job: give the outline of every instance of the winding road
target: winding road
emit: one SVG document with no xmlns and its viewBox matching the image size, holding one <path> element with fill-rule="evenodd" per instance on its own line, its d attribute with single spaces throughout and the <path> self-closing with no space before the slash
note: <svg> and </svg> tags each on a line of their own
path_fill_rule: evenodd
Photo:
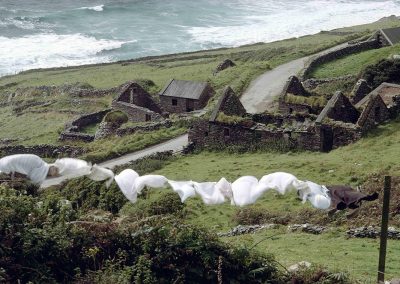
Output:
<svg viewBox="0 0 400 284">
<path fill-rule="evenodd" d="M 107 161 L 99 164 L 100 166 L 112 169 L 117 166 L 125 164 L 155 153 L 158 152 L 168 151 L 172 151 L 176 152 L 181 151 L 184 147 L 188 145 L 188 136 L 189 135 L 185 134 L 167 141 L 147 148 L 139 151 L 124 155 L 120 157 L 113 159 Z M 47 188 L 51 186 L 57 185 L 72 177 L 64 176 L 62 177 L 54 178 L 45 180 L 42 184 L 40 188 Z"/>
<path fill-rule="evenodd" d="M 345 43 L 325 50 L 315 54 L 300 58 L 278 66 L 273 69 L 266 72 L 251 82 L 249 86 L 245 91 L 240 98 L 240 100 L 248 113 L 260 113 L 266 111 L 274 101 L 276 97 L 280 95 L 289 77 L 293 75 L 297 75 L 305 66 L 305 65 L 311 58 L 346 46 L 349 43 Z"/>
</svg>

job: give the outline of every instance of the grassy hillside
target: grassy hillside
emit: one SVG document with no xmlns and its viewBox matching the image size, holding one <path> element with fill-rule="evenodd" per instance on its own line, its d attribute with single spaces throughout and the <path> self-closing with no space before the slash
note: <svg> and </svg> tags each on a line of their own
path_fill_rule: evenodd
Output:
<svg viewBox="0 0 400 284">
<path fill-rule="evenodd" d="M 385 59 L 393 55 L 400 54 L 400 45 L 399 45 L 372 50 L 366 51 L 356 54 L 347 56 L 328 63 L 322 65 L 316 68 L 310 76 L 314 78 L 326 78 L 337 77 L 347 75 L 357 75 L 364 69 L 369 65 L 375 64 L 380 60 Z"/>
<path fill-rule="evenodd" d="M 14 144 L 34 144 L 43 143 L 58 144 L 57 138 L 65 123 L 80 114 L 96 111 L 109 107 L 112 100 L 117 94 L 103 97 L 82 98 L 73 96 L 66 92 L 62 92 L 49 95 L 33 89 L 20 89 L 33 86 L 61 86 L 67 84 L 88 84 L 96 88 L 109 88 L 118 86 L 126 81 L 144 79 L 151 80 L 156 84 L 148 90 L 155 94 L 172 78 L 191 80 L 208 81 L 217 91 L 217 96 L 209 103 L 213 105 L 217 99 L 220 90 L 229 84 L 240 95 L 250 82 L 260 74 L 280 64 L 303 56 L 308 55 L 346 41 L 367 35 L 379 27 L 385 27 L 399 25 L 400 21 L 394 19 L 375 23 L 342 29 L 270 43 L 263 43 L 233 48 L 170 55 L 146 58 L 116 63 L 85 66 L 27 71 L 14 76 L 8 76 L 0 78 L 0 103 L 1 111 L 0 118 L 4 123 L 0 124 L 0 139 L 20 139 Z M 214 76 L 213 71 L 220 62 L 227 58 L 232 59 L 238 65 Z M 10 98 L 10 94 L 14 93 L 17 88 L 19 96 Z"/>
<path fill-rule="evenodd" d="M 182 158 L 172 162 L 156 172 L 172 179 L 204 181 L 216 181 L 222 176 L 231 181 L 242 175 L 253 175 L 259 178 L 265 174 L 277 171 L 286 171 L 294 174 L 300 178 L 324 184 L 339 184 L 364 185 L 364 190 L 381 192 L 383 176 L 389 174 L 395 176 L 400 176 L 400 167 L 396 153 L 400 153 L 400 119 L 378 128 L 367 137 L 356 143 L 327 153 L 253 153 L 237 154 L 205 152 Z M 317 236 L 300 233 L 286 233 L 285 228 L 224 239 L 228 242 L 241 246 L 250 247 L 265 238 L 278 234 L 278 235 L 259 244 L 253 249 L 274 253 L 280 262 L 287 265 L 303 260 L 325 265 L 332 269 L 348 270 L 354 278 L 364 283 L 375 283 L 379 241 L 362 239 L 348 240 L 344 232 L 347 227 L 376 225 L 380 223 L 380 207 L 378 202 L 365 204 L 358 217 L 348 220 L 341 214 L 331 219 L 322 211 L 312 209 L 310 205 L 303 205 L 292 195 L 282 197 L 270 191 L 255 205 L 250 207 L 266 212 L 271 218 L 264 219 L 265 223 L 288 218 L 288 223 L 318 223 L 338 228 L 332 232 Z M 227 204 L 222 206 L 203 206 L 199 200 L 190 200 L 187 205 L 189 212 L 186 217 L 188 222 L 202 225 L 212 230 L 220 232 L 236 225 L 235 216 L 239 210 Z M 400 255 L 396 253 L 400 248 L 400 241 L 390 241 L 389 245 L 387 271 L 390 278 L 400 273 Z M 395 188 L 392 198 L 392 210 L 396 210 L 400 197 Z M 400 215 L 393 215 L 390 221 L 390 225 L 400 227 Z"/>
</svg>

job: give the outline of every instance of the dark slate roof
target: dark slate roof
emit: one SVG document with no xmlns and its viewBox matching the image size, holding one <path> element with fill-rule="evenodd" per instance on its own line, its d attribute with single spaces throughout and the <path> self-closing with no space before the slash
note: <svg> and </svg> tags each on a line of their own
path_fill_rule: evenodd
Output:
<svg viewBox="0 0 400 284">
<path fill-rule="evenodd" d="M 392 28 L 382 29 L 380 30 L 381 32 L 389 42 L 393 45 L 400 43 L 400 27 L 394 27 L 396 28 Z"/>
<path fill-rule="evenodd" d="M 178 80 L 172 79 L 166 87 L 160 92 L 160 96 L 176 97 L 183 98 L 198 100 L 208 85 L 206 82 L 200 82 L 188 81 Z"/>
</svg>

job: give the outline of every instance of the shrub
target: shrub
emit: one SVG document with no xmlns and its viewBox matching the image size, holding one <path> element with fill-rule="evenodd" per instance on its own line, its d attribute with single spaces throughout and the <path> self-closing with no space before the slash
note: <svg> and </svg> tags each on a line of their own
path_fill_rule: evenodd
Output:
<svg viewBox="0 0 400 284">
<path fill-rule="evenodd" d="M 378 62 L 377 64 L 369 66 L 363 72 L 362 76 L 367 82 L 370 86 L 374 88 L 378 87 L 381 83 L 385 82 L 394 83 L 400 83 L 400 60 L 391 60 L 385 59 Z"/>
<path fill-rule="evenodd" d="M 288 214 L 284 215 L 270 212 L 264 209 L 255 207 L 247 207 L 241 208 L 236 210 L 235 215 L 232 217 L 234 222 L 240 225 L 251 225 L 267 223 L 281 224 L 285 225 L 288 224 L 291 218 Z"/>
<path fill-rule="evenodd" d="M 103 121 L 108 123 L 112 123 L 116 124 L 121 125 L 124 123 L 128 122 L 128 117 L 124 112 L 120 111 L 112 111 L 108 113 L 107 113 L 104 118 Z"/>
</svg>

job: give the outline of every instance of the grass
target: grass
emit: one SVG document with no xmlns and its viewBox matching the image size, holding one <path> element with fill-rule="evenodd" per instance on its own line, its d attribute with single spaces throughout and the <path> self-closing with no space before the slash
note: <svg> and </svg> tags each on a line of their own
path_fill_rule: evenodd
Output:
<svg viewBox="0 0 400 284">
<path fill-rule="evenodd" d="M 84 144 L 88 151 L 82 158 L 94 162 L 99 162 L 107 159 L 117 157 L 132 152 L 137 151 L 156 144 L 160 143 L 178 136 L 186 132 L 186 128 L 171 126 L 173 127 L 147 132 L 139 132 L 121 137 L 110 137 L 106 139 L 97 140 L 88 144 Z"/>
<path fill-rule="evenodd" d="M 255 153 L 235 154 L 211 152 L 203 152 L 175 159 L 153 173 L 164 175 L 173 180 L 218 181 L 222 176 L 232 181 L 240 176 L 253 175 L 259 178 L 266 174 L 277 171 L 291 172 L 301 179 L 314 181 L 323 184 L 342 184 L 359 185 L 372 180 L 378 180 L 376 190 L 380 190 L 381 180 L 384 175 L 400 176 L 400 167 L 396 153 L 400 153 L 400 119 L 379 127 L 357 143 L 326 153 L 305 152 L 273 153 L 259 152 Z M 279 233 L 277 237 L 261 242 L 254 249 L 275 254 L 278 261 L 286 266 L 304 260 L 317 264 L 325 265 L 332 269 L 349 271 L 352 278 L 359 283 L 374 283 L 376 275 L 378 252 L 378 241 L 367 239 L 346 239 L 344 230 L 348 227 L 374 224 L 379 225 L 379 209 L 374 202 L 363 206 L 361 217 L 346 221 L 343 214 L 327 222 L 329 227 L 339 226 L 336 230 L 318 236 L 300 233 L 288 233 L 280 229 L 276 231 L 264 231 L 253 234 L 224 239 L 228 242 L 248 248 L 267 237 Z M 205 206 L 199 198 L 193 198 L 186 202 L 185 222 L 197 224 L 217 232 L 224 232 L 236 225 L 234 217 L 238 209 L 228 204 L 217 206 Z M 253 206 L 275 214 L 297 216 L 296 221 L 311 222 L 317 218 L 327 218 L 325 213 L 311 208 L 310 204 L 302 205 L 294 195 L 280 196 L 270 191 Z M 400 249 L 400 241 L 390 241 L 388 246 L 387 273 L 389 278 L 398 275 L 400 268 L 399 256 L 396 252 Z M 390 225 L 399 224 L 399 217 L 392 217 Z M 152 191 L 150 195 L 152 200 L 157 198 L 159 191 Z M 368 217 L 374 211 L 374 220 Z M 129 203 L 128 207 L 136 207 Z"/>
<path fill-rule="evenodd" d="M 309 77 L 318 78 L 326 78 L 337 77 L 347 75 L 359 75 L 362 70 L 368 66 L 376 63 L 381 60 L 389 57 L 392 55 L 400 53 L 400 45 L 396 45 L 391 47 L 386 47 L 378 49 L 370 50 L 347 56 L 336 60 L 331 62 L 326 63 L 316 68 Z"/>
<path fill-rule="evenodd" d="M 0 138 L 21 139 L 18 143 L 31 145 L 41 143 L 57 144 L 58 132 L 63 128 L 64 124 L 72 119 L 77 115 L 96 111 L 109 107 L 114 96 L 109 96 L 98 98 L 83 98 L 73 97 L 66 94 L 53 94 L 49 96 L 34 89 L 26 90 L 8 102 L 9 94 L 19 89 L 33 86 L 75 84 L 79 82 L 90 85 L 96 88 L 106 88 L 115 87 L 129 80 L 140 80 L 144 82 L 155 82 L 148 87 L 151 92 L 156 93 L 173 77 L 186 80 L 208 81 L 218 93 L 207 106 L 211 109 L 216 102 L 223 88 L 229 84 L 239 96 L 254 78 L 271 68 L 294 59 L 309 55 L 351 39 L 358 38 L 367 34 L 378 27 L 385 27 L 399 25 L 400 21 L 388 21 L 342 29 L 338 29 L 339 33 L 332 34 L 324 32 L 318 34 L 284 40 L 271 43 L 263 43 L 239 47 L 162 56 L 151 58 L 146 58 L 125 62 L 74 67 L 48 69 L 27 71 L 13 76 L 7 76 L 0 78 L 0 102 L 3 106 L 0 118 L 4 123 L 0 124 Z M 11 110 L 14 105 L 25 105 L 29 102 L 53 102 L 48 106 L 30 106 L 23 110 L 21 116 L 16 116 Z M 228 57 L 238 65 L 223 71 L 214 76 L 213 71 L 220 62 Z M 341 34 L 341 30 L 347 33 Z"/>
<path fill-rule="evenodd" d="M 301 261 L 307 261 L 314 264 L 318 264 L 326 266 L 329 270 L 345 271 L 349 272 L 354 283 L 372 284 L 376 282 L 378 263 L 379 239 L 346 239 L 344 231 L 337 231 L 315 235 L 303 233 L 288 233 L 285 228 L 274 230 L 265 230 L 255 234 L 251 234 L 234 237 L 227 237 L 223 238 L 227 243 L 234 244 L 241 247 L 250 248 L 267 253 L 272 253 L 278 262 L 287 267 Z M 391 279 L 397 276 L 400 270 L 400 241 L 389 240 L 387 254 L 386 279 Z"/>
</svg>

